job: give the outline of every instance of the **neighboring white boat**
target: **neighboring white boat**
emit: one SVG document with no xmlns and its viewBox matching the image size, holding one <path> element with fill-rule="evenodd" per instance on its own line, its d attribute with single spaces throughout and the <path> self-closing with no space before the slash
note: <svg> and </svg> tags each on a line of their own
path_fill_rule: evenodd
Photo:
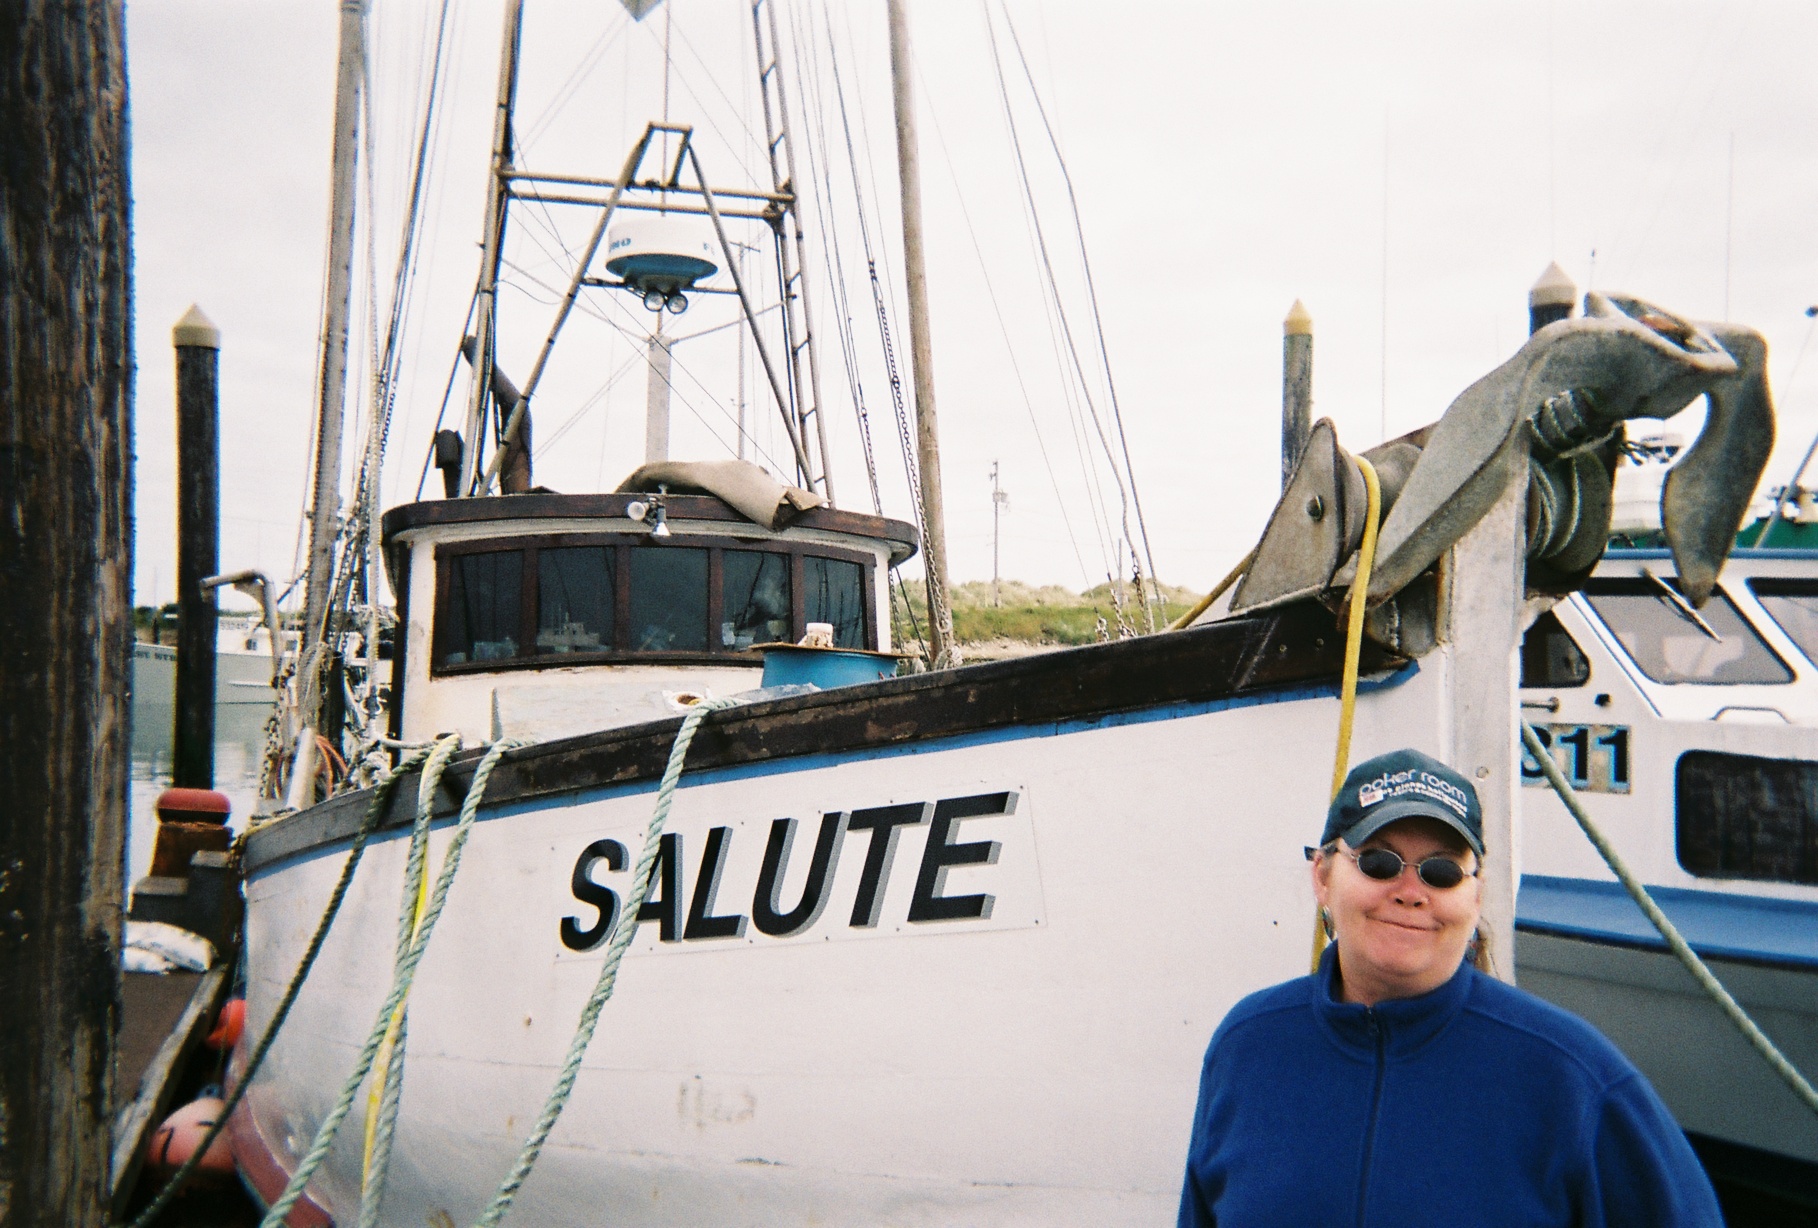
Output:
<svg viewBox="0 0 1818 1228">
<path fill-rule="evenodd" d="M 1686 938 L 1797 1068 L 1818 1072 L 1818 663 L 1818 552 L 1743 548 L 1731 556 L 1714 599 L 1693 614 L 1678 593 L 1671 559 L 1664 549 L 1611 549 L 1590 581 L 1531 627 L 1522 650 L 1522 705 L 1592 815 Z M 1754 1051 L 1674 957 L 1586 840 L 1531 760 L 1525 760 L 1518 959 L 1521 985 L 1589 1019 L 1623 1048 L 1660 1091 L 1713 1173 L 1807 1203 L 1818 1199 L 1818 1130 L 1808 1109 Z"/>
<path fill-rule="evenodd" d="M 270 707 L 277 695 L 272 685 L 273 662 L 268 631 L 256 616 L 224 614 L 218 618 L 216 658 L 216 705 L 249 705 Z M 169 709 L 174 706 L 176 647 L 137 640 L 134 644 L 132 684 L 136 703 Z"/>
</svg>

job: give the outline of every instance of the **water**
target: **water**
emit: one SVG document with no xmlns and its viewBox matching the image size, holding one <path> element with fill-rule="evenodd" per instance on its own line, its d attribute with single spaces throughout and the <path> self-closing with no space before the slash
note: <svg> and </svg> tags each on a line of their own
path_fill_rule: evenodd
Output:
<svg viewBox="0 0 1818 1228">
<path fill-rule="evenodd" d="M 172 781 L 175 662 L 167 654 L 139 655 L 133 661 L 133 693 L 130 794 L 126 857 L 129 887 L 149 871 L 156 821 L 154 802 Z M 216 704 L 215 787 L 229 797 L 232 807 L 230 826 L 241 831 L 257 799 L 265 722 L 271 711 L 272 692 L 268 687 L 237 684 L 236 658 L 221 658 L 221 671 L 232 700 Z M 269 658 L 264 658 L 263 671 L 269 676 Z"/>
</svg>

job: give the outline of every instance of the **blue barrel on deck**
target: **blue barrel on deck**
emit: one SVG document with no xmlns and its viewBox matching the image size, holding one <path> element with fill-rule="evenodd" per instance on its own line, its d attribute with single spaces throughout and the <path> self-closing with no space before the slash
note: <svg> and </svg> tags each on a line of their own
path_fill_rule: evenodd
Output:
<svg viewBox="0 0 1818 1228">
<path fill-rule="evenodd" d="M 761 685 L 767 688 L 772 686 L 810 684 L 823 689 L 876 681 L 896 675 L 897 660 L 894 656 L 866 651 L 818 648 L 779 645 L 765 648 L 764 667 Z"/>
</svg>

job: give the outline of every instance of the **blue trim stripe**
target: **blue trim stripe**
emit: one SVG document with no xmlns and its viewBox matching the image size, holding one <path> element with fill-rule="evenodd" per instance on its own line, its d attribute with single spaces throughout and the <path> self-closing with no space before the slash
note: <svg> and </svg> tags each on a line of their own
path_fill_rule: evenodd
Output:
<svg viewBox="0 0 1818 1228">
<path fill-rule="evenodd" d="M 1818 901 L 1795 900 L 1719 892 L 1650 886 L 1649 893 L 1700 956 L 1774 966 L 1818 970 Z M 1623 947 L 1666 950 L 1666 943 L 1619 882 L 1524 874 L 1517 902 L 1516 929 Z"/>
<path fill-rule="evenodd" d="M 1811 560 L 1818 556 L 1818 550 L 1802 547 L 1771 546 L 1767 547 L 1733 547 L 1729 557 L 1764 560 Z M 1663 547 L 1612 547 L 1605 550 L 1604 558 L 1612 560 L 1664 560 L 1673 558 L 1671 550 Z"/>
</svg>

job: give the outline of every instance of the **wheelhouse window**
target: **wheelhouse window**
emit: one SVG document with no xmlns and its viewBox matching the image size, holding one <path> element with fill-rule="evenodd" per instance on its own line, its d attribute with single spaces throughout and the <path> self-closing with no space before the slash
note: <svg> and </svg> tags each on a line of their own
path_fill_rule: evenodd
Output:
<svg viewBox="0 0 1818 1228">
<path fill-rule="evenodd" d="M 740 652 L 760 643 L 786 641 L 791 637 L 792 613 L 789 555 L 743 550 L 727 550 L 722 553 L 723 578 L 719 628 L 719 645 Z"/>
<path fill-rule="evenodd" d="M 707 628 L 709 551 L 694 547 L 665 545 L 635 547 L 630 550 L 630 612 L 631 650 L 637 652 L 705 652 L 708 646 Z"/>
<path fill-rule="evenodd" d="M 462 554 L 450 559 L 443 580 L 444 602 L 437 623 L 435 641 L 437 662 L 452 665 L 504 661 L 517 657 L 521 642 L 522 554 L 512 549 Z"/>
<path fill-rule="evenodd" d="M 1535 620 L 1523 639 L 1520 651 L 1520 686 L 1534 688 L 1562 688 L 1584 686 L 1590 678 L 1589 660 L 1553 612 L 1548 611 Z"/>
<path fill-rule="evenodd" d="M 1778 684 L 1792 681 L 1792 673 L 1720 590 L 1701 609 L 1694 612 L 1681 596 L 1673 580 L 1596 580 L 1586 586 L 1585 595 L 1594 611 L 1610 628 L 1626 652 L 1647 677 L 1661 683 L 1718 684 Z"/>
<path fill-rule="evenodd" d="M 1818 763 L 1693 750 L 1679 757 L 1676 772 L 1676 851 L 1679 864 L 1692 875 L 1818 885 Z"/>
<path fill-rule="evenodd" d="M 616 551 L 603 545 L 543 549 L 538 552 L 538 612 L 536 650 L 538 654 L 588 653 L 609 651 L 614 644 Z"/>
<path fill-rule="evenodd" d="M 1751 591 L 1773 619 L 1809 659 L 1818 662 L 1818 581 L 1793 579 L 1761 578 L 1748 581 Z"/>
<path fill-rule="evenodd" d="M 864 609 L 863 570 L 859 564 L 831 558 L 810 556 L 804 559 L 805 585 L 805 621 L 832 624 L 834 646 L 842 648 L 861 648 L 866 647 Z"/>
<path fill-rule="evenodd" d="M 653 659 L 756 665 L 762 658 L 746 651 L 761 643 L 799 641 L 808 621 L 833 623 L 837 646 L 863 649 L 876 645 L 877 627 L 872 597 L 874 558 L 800 542 L 752 543 L 735 539 L 703 538 L 658 543 L 641 534 L 559 534 L 445 544 L 437 549 L 438 581 L 432 671 L 439 674 Z"/>
</svg>

